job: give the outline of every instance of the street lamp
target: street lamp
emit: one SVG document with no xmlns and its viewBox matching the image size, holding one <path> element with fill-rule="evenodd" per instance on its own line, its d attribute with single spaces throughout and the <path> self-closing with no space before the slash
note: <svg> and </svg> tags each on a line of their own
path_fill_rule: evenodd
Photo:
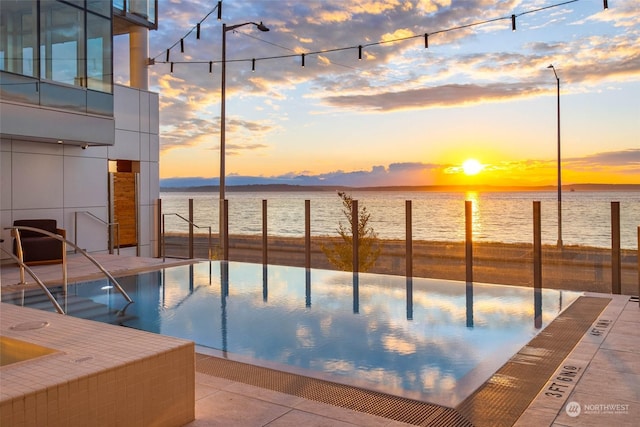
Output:
<svg viewBox="0 0 640 427">
<path fill-rule="evenodd" d="M 562 240 L 562 199 L 561 176 L 561 145 L 560 122 L 560 81 L 555 68 L 552 64 L 547 67 L 553 70 L 557 83 L 557 200 L 558 230 L 557 245 L 560 249 L 563 245 Z"/>
<path fill-rule="evenodd" d="M 221 106 L 220 151 L 220 167 L 219 190 L 219 231 L 220 245 L 223 252 L 223 259 L 228 261 L 228 249 L 226 243 L 226 228 L 225 230 L 226 219 L 224 211 L 225 189 L 225 135 L 226 119 L 225 115 L 226 91 L 226 33 L 240 27 L 247 25 L 254 25 L 261 31 L 266 32 L 270 30 L 260 22 L 259 24 L 254 22 L 246 22 L 246 23 L 228 26 L 224 22 L 222 28 L 222 60 L 221 83 Z"/>
</svg>

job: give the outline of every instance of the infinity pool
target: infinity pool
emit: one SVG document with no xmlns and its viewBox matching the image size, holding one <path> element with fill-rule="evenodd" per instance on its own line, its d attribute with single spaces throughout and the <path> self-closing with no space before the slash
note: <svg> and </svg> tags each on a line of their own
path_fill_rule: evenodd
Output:
<svg viewBox="0 0 640 427">
<path fill-rule="evenodd" d="M 342 272 L 233 262 L 202 262 L 117 279 L 136 302 L 130 305 L 104 280 L 69 285 L 67 305 L 70 314 L 88 318 L 104 318 L 129 327 L 192 340 L 199 346 L 198 351 L 332 380 L 449 406 L 457 404 L 485 381 L 582 293 L 546 289 L 537 293 L 528 288 L 371 274 Z M 75 313 L 71 301 L 89 301 L 95 306 Z"/>
</svg>

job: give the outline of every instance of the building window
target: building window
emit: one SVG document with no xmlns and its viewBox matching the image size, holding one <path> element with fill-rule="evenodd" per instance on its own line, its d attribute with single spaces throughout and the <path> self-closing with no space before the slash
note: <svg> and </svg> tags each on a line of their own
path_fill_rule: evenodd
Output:
<svg viewBox="0 0 640 427">
<path fill-rule="evenodd" d="M 20 1 L 18 2 L 2 2 L 2 12 L 0 16 L 0 70 L 37 78 L 36 54 L 37 38 L 37 6 L 35 1 Z"/>
<path fill-rule="evenodd" d="M 95 90 L 110 93 L 112 92 L 112 50 L 111 21 L 100 16 L 88 13 L 87 18 L 87 88 Z"/>
<path fill-rule="evenodd" d="M 85 58 L 84 30 L 85 26 L 84 11 L 70 5 L 55 1 L 47 0 L 41 2 L 40 45 L 40 72 L 41 78 L 78 86 L 85 86 L 86 75 L 85 70 L 86 63 Z"/>
<path fill-rule="evenodd" d="M 111 2 L 107 0 L 89 1 L 86 5 L 93 11 L 85 11 L 85 0 L 68 0 L 64 2 L 55 0 L 32 0 L 8 1 L 0 0 L 2 11 L 0 15 L 0 70 L 24 76 L 86 88 L 111 94 L 113 78 Z"/>
</svg>

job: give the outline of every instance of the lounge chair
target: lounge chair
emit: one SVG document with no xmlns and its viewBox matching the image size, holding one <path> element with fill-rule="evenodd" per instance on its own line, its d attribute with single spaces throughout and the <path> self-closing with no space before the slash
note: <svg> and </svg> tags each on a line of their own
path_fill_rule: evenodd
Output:
<svg viewBox="0 0 640 427">
<path fill-rule="evenodd" d="M 63 246 L 61 241 L 41 233 L 29 230 L 19 230 L 22 249 L 23 260 L 27 265 L 48 264 L 53 264 L 62 262 L 63 255 L 62 250 Z M 56 220 L 50 219 L 29 219 L 27 220 L 15 220 L 13 226 L 26 226 L 41 229 L 59 235 L 66 239 L 66 231 L 57 227 Z M 18 241 L 14 237 L 13 246 L 13 252 L 18 257 Z"/>
</svg>

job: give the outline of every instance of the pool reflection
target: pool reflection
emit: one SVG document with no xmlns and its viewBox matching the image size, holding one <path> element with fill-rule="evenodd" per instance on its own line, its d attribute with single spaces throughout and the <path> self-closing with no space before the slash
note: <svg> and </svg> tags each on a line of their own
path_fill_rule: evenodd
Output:
<svg viewBox="0 0 640 427">
<path fill-rule="evenodd" d="M 344 381 L 443 404 L 453 404 L 463 398 L 461 387 L 468 391 L 477 387 L 543 328 L 567 305 L 578 297 L 580 293 L 405 277 L 229 262 L 213 262 L 166 269 L 159 273 L 144 274 L 120 281 L 128 292 L 134 293 L 136 302 L 127 311 L 134 316 L 125 322 L 127 326 L 193 340 L 199 345 L 232 354 L 342 377 Z"/>
</svg>

